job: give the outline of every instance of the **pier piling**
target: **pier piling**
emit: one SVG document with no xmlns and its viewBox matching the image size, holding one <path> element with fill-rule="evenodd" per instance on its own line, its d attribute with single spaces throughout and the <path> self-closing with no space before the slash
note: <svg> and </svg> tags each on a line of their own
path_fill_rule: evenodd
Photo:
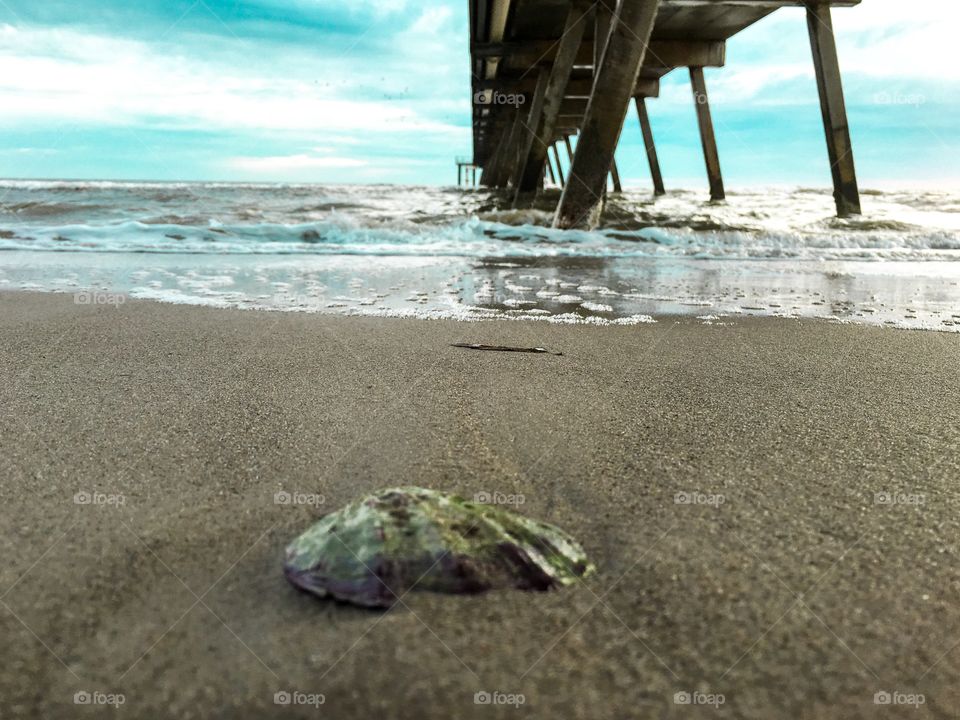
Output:
<svg viewBox="0 0 960 720">
<path fill-rule="evenodd" d="M 611 164 L 610 174 L 613 187 L 613 192 L 618 193 L 622 193 L 622 186 L 618 168 L 615 158 Z"/>
<path fill-rule="evenodd" d="M 589 9 L 581 0 L 572 3 L 568 11 L 563 31 L 545 89 L 542 110 L 537 117 L 532 119 L 531 129 L 535 130 L 535 135 L 522 161 L 523 165 L 516 186 L 515 205 L 523 194 L 535 192 L 545 164 L 548 159 L 548 149 L 555 135 L 557 122 L 577 55 L 583 41 Z"/>
<path fill-rule="evenodd" d="M 514 187 L 519 189 L 522 176 L 527 166 L 527 160 L 534 145 L 538 143 L 537 128 L 540 123 L 551 73 L 546 67 L 540 67 L 538 71 L 537 83 L 534 91 L 529 110 L 525 118 L 521 112 L 515 153 L 510 178 Z M 541 164 L 537 174 L 534 178 L 534 184 L 538 182 L 543 173 L 543 165 Z"/>
<path fill-rule="evenodd" d="M 597 224 L 602 207 L 602 195 L 614 156 L 630 99 L 633 95 L 661 0 L 633 0 L 622 3 L 616 16 L 599 67 L 595 69 L 595 78 L 569 175 L 573 180 L 564 188 L 554 221 L 556 228 L 592 227 Z"/>
<path fill-rule="evenodd" d="M 725 199 L 725 193 L 720 166 L 719 158 L 704 76 L 702 67 L 697 66 L 689 69 L 701 139 L 709 183 L 711 200 L 716 201 Z"/>
<path fill-rule="evenodd" d="M 861 214 L 861 208 L 838 59 L 829 4 L 810 2 L 807 6 L 807 21 L 816 75 L 832 177 L 837 214 L 841 217 Z"/>
<path fill-rule="evenodd" d="M 609 37 L 617 6 L 617 0 L 599 0 L 595 3 L 594 16 L 594 52 L 593 57 L 594 79 L 596 76 L 596 70 L 601 66 L 603 54 Z"/>
<path fill-rule="evenodd" d="M 645 102 L 645 98 L 641 96 L 636 96 L 635 101 L 639 122 L 644 143 L 654 189 L 654 195 L 658 196 L 666 194 L 650 122 Z"/>
<path fill-rule="evenodd" d="M 514 148 L 520 131 L 521 121 L 521 107 L 516 107 L 512 112 L 512 118 L 509 123 L 509 129 L 506 129 L 501 139 L 494 162 L 494 169 L 491 174 L 490 183 L 491 187 L 500 188 L 505 187 L 509 178 L 511 158 L 515 157 Z"/>
</svg>

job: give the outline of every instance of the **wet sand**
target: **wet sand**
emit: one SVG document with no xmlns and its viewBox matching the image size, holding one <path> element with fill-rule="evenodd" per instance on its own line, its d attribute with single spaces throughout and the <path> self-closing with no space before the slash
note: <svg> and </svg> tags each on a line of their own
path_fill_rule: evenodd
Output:
<svg viewBox="0 0 960 720">
<path fill-rule="evenodd" d="M 75 692 L 124 703 L 115 714 L 133 718 L 585 718 L 682 717 L 795 718 L 953 717 L 960 704 L 960 624 L 957 502 L 960 467 L 960 339 L 957 335 L 771 319 L 740 319 L 732 326 L 708 326 L 691 319 L 630 327 L 595 328 L 528 322 L 456 323 L 235 311 L 129 301 L 121 306 L 76 306 L 69 295 L 0 293 L 0 521 L 5 561 L 0 568 L 0 717 L 90 717 L 114 710 L 74 704 Z M 280 575 L 282 547 L 314 518 L 365 492 L 396 484 L 417 484 L 450 491 L 524 496 L 519 511 L 558 524 L 581 540 L 599 568 L 596 576 L 563 592 L 443 596 L 414 592 L 387 614 L 321 601 L 296 591 Z M 453 341 L 543 346 L 564 356 L 480 352 L 450 347 Z M 924 696 L 920 708 L 874 705 L 879 691 Z M 523 707 L 474 703 L 478 691 L 523 696 Z M 275 704 L 276 692 L 301 692 L 293 701 L 324 704 Z M 276 504 L 277 492 L 300 493 L 303 504 Z M 688 693 L 693 705 L 676 704 L 676 693 Z"/>
</svg>

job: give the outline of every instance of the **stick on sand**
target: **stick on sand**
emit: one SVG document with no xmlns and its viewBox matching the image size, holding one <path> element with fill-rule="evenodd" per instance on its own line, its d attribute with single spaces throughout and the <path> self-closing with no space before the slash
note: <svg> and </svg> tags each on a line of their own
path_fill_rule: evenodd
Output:
<svg viewBox="0 0 960 720">
<path fill-rule="evenodd" d="M 512 352 L 544 354 L 549 354 L 557 356 L 562 356 L 563 352 L 554 352 L 541 347 L 516 347 L 493 345 L 462 343 L 455 343 L 451 346 L 456 347 L 478 350 L 489 351 Z"/>
</svg>

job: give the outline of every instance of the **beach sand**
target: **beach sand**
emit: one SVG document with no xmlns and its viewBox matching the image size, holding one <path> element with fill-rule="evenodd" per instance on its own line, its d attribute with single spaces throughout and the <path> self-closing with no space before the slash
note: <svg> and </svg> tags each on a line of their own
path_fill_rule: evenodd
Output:
<svg viewBox="0 0 960 720">
<path fill-rule="evenodd" d="M 795 718 L 954 717 L 960 702 L 960 625 L 957 498 L 960 468 L 960 336 L 780 319 L 736 319 L 731 326 L 706 325 L 690 319 L 629 327 L 560 326 L 535 322 L 455 323 L 224 310 L 130 301 L 119 307 L 75 305 L 71 295 L 0 293 L 0 516 L 4 561 L 0 570 L 0 717 L 77 718 L 104 714 L 104 707 L 74 705 L 75 692 L 124 695 L 118 718 L 643 718 L 682 717 Z M 585 583 L 557 592 L 444 596 L 415 591 L 387 614 L 319 600 L 295 590 L 281 575 L 282 550 L 313 518 L 367 492 L 403 483 L 462 493 L 523 495 L 518 511 L 559 525 L 581 540 L 599 569 Z M 450 347 L 455 341 L 548 346 L 564 356 L 480 352 Z M 877 691 L 924 695 L 920 709 L 874 705 Z M 524 695 L 524 706 L 474 704 L 481 691 Z M 675 704 L 677 693 L 723 694 L 722 706 Z M 298 692 L 323 706 L 274 704 L 278 691 Z M 299 505 L 274 503 L 279 491 L 314 494 Z M 91 504 L 76 504 L 76 493 L 100 493 Z M 876 493 L 893 493 L 895 504 L 877 502 Z"/>
</svg>

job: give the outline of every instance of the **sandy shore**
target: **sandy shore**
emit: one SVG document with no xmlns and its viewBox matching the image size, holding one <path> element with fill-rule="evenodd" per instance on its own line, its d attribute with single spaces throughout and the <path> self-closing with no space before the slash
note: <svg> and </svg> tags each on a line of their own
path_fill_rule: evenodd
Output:
<svg viewBox="0 0 960 720">
<path fill-rule="evenodd" d="M 960 702 L 960 625 L 957 498 L 960 472 L 960 336 L 780 320 L 740 320 L 728 327 L 668 321 L 634 327 L 600 328 L 509 322 L 465 324 L 232 311 L 132 302 L 118 308 L 75 306 L 70 295 L 0 294 L 0 521 L 5 561 L 0 568 L 0 717 L 86 717 L 114 711 L 74 705 L 75 692 L 123 694 L 118 716 L 137 718 L 616 718 L 691 717 L 792 718 L 954 717 Z M 413 593 L 387 614 L 319 601 L 292 589 L 279 573 L 282 547 L 317 515 L 365 492 L 396 484 L 418 484 L 471 496 L 480 492 L 523 495 L 522 512 L 559 524 L 583 541 L 600 571 L 585 584 L 555 594 L 502 592 L 470 597 Z M 459 341 L 549 346 L 563 357 L 476 352 L 449 347 Z M 923 707 L 877 707 L 877 691 L 923 694 Z M 524 695 L 523 707 L 474 704 L 480 691 Z M 279 491 L 323 495 L 323 505 L 275 505 Z M 723 694 L 723 706 L 677 705 L 677 693 Z M 278 691 L 303 692 L 296 701 L 325 701 L 323 706 L 274 704 Z M 90 504 L 75 503 L 77 493 L 98 494 Z M 894 504 L 877 503 L 876 493 L 892 493 Z"/>
</svg>

